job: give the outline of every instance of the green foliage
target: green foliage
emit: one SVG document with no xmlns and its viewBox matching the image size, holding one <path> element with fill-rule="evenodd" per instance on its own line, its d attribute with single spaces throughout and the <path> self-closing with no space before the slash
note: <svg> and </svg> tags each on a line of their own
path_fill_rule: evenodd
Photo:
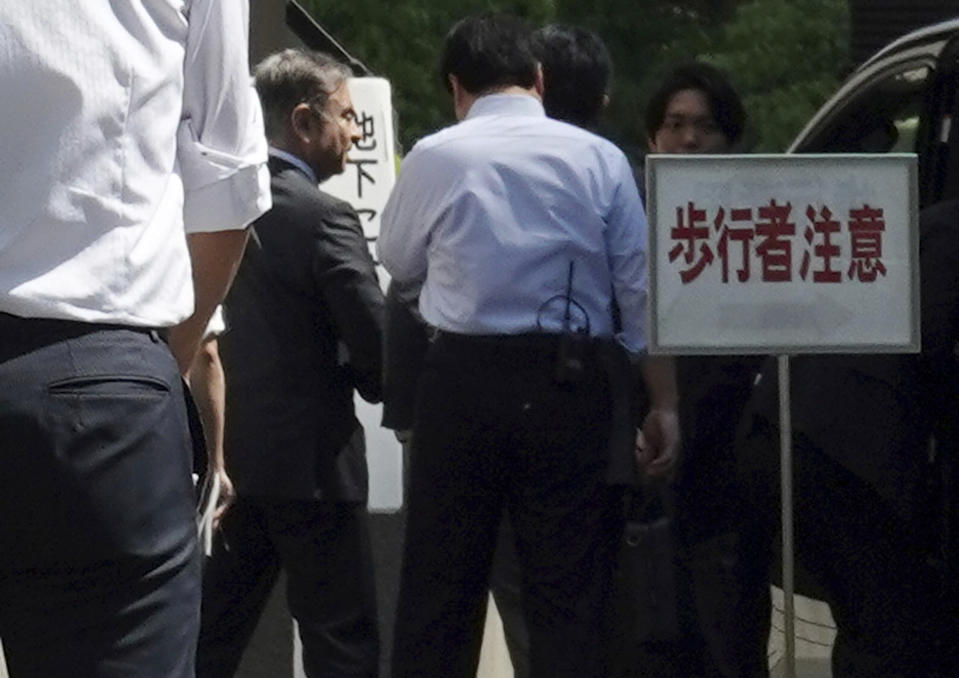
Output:
<svg viewBox="0 0 959 678">
<path fill-rule="evenodd" d="M 749 137 L 756 151 L 783 151 L 804 123 L 835 87 L 848 68 L 849 11 L 846 0 L 547 0 L 408 0 L 388 4 L 380 0 L 353 0 L 349 4 L 332 0 L 306 0 L 304 4 L 337 39 L 375 71 L 391 80 L 400 123 L 400 141 L 408 149 L 416 139 L 453 121 L 450 100 L 436 72 L 440 48 L 447 30 L 458 19 L 474 12 L 490 9 L 517 13 L 536 25 L 553 21 L 588 26 L 604 38 L 615 62 L 612 102 L 601 131 L 625 148 L 641 148 L 646 146 L 641 117 L 648 94 L 671 64 L 699 57 L 726 70 L 743 97 L 750 121 Z"/>
<path fill-rule="evenodd" d="M 668 67 L 676 62 L 690 59 L 704 50 L 710 41 L 709 28 L 727 19 L 736 5 L 736 0 L 691 0 L 667 2 L 637 2 L 633 0 L 595 0 L 587 4 L 579 0 L 559 0 L 558 17 L 564 23 L 582 25 L 594 30 L 606 42 L 614 62 L 614 75 L 610 103 L 601 132 L 628 150 L 645 148 L 645 135 L 642 118 L 648 94 L 656 85 Z"/>
<path fill-rule="evenodd" d="M 381 0 L 352 0 L 348 3 L 337 0 L 305 0 L 304 7 L 352 53 L 376 73 L 390 79 L 393 90 L 394 106 L 398 113 L 400 144 L 408 150 L 418 138 L 454 122 L 450 99 L 441 81 L 438 70 L 440 51 L 445 35 L 455 21 L 476 12 L 491 10 L 509 12 L 526 18 L 534 26 L 554 20 L 555 0 L 406 0 L 389 4 Z"/>
<path fill-rule="evenodd" d="M 839 76 L 846 71 L 849 61 L 849 12 L 845 3 L 834 0 L 752 0 L 740 6 L 732 20 L 723 25 L 704 58 L 731 74 L 741 93 L 752 123 L 751 130 L 755 138 L 755 151 L 782 152 L 804 124 L 839 84 Z"/>
</svg>

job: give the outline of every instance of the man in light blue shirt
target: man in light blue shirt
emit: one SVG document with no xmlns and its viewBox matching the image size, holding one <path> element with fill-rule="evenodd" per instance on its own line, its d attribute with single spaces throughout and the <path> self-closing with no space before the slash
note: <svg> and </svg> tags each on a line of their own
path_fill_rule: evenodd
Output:
<svg viewBox="0 0 959 678">
<path fill-rule="evenodd" d="M 565 305 L 543 303 L 563 297 L 568 282 L 570 261 L 574 264 L 572 287 L 576 303 L 574 329 L 587 329 L 592 337 L 613 335 L 610 289 L 614 289 L 623 315 L 623 328 L 617 337 L 628 351 L 638 354 L 646 345 L 642 326 L 646 300 L 645 217 L 627 159 L 614 145 L 579 128 L 547 118 L 539 97 L 520 91 L 504 91 L 456 103 L 461 122 L 419 142 L 405 160 L 395 192 L 384 212 L 378 252 L 385 267 L 396 280 L 424 279 L 420 309 L 426 321 L 437 328 L 463 334 L 514 334 L 539 331 L 562 332 Z"/>
<path fill-rule="evenodd" d="M 541 104 L 542 74 L 531 49 L 529 31 L 519 20 L 498 15 L 482 15 L 459 22 L 448 35 L 442 67 L 460 123 L 424 139 L 410 152 L 383 216 L 378 256 L 396 281 L 423 283 L 419 308 L 436 331 L 421 383 L 413 439 L 408 528 L 393 661 L 394 676 L 469 676 L 476 670 L 492 548 L 504 503 L 515 526 L 530 636 L 531 676 L 602 676 L 606 661 L 605 606 L 619 522 L 606 480 L 611 432 L 611 385 L 598 355 L 615 344 L 637 356 L 643 351 L 646 295 L 645 220 L 627 159 L 614 145 L 577 127 L 546 118 Z M 670 467 L 678 441 L 672 364 L 666 359 L 644 358 L 642 364 L 653 408 L 644 428 L 647 442 L 638 456 L 648 472 L 663 473 Z M 621 310 L 621 323 L 613 320 L 614 297 Z"/>
</svg>

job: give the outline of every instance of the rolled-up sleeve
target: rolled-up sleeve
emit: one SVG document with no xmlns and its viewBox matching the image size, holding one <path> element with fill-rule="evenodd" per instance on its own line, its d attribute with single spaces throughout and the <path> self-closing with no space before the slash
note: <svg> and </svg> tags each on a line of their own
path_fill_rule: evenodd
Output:
<svg viewBox="0 0 959 678">
<path fill-rule="evenodd" d="M 271 207 L 267 151 L 261 108 L 250 77 L 248 59 L 249 8 L 247 0 L 195 0 L 190 3 L 184 69 L 184 97 L 182 118 L 179 126 L 177 160 L 184 187 L 184 223 L 187 233 L 218 231 L 243 228 Z"/>
</svg>

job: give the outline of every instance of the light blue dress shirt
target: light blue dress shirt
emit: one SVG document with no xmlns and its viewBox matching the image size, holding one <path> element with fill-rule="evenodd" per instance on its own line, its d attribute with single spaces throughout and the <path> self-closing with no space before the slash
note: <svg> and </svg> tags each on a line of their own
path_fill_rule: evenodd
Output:
<svg viewBox="0 0 959 678">
<path fill-rule="evenodd" d="M 270 146 L 269 149 L 269 155 L 284 161 L 296 167 L 305 174 L 312 184 L 318 184 L 316 175 L 312 168 L 301 158 L 285 150 Z"/>
<path fill-rule="evenodd" d="M 570 327 L 589 330 L 592 336 L 612 336 L 614 329 L 611 301 L 613 290 L 623 318 L 618 339 L 632 353 L 646 348 L 644 328 L 647 283 L 645 215 L 627 159 L 613 143 L 580 128 L 547 118 L 540 102 L 530 95 L 496 94 L 478 98 L 463 121 L 421 140 L 405 158 L 395 187 L 382 214 L 377 254 L 390 275 L 401 283 L 423 282 L 419 308 L 426 321 L 439 329 L 464 334 L 508 334 L 563 331 L 567 285 L 571 289 Z"/>
</svg>

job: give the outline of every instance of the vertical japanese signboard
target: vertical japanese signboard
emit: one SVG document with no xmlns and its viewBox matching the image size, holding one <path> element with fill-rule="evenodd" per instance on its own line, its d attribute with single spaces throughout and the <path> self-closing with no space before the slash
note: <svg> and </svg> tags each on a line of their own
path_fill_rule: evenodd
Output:
<svg viewBox="0 0 959 678">
<path fill-rule="evenodd" d="M 389 82 L 381 77 L 351 78 L 349 85 L 357 122 L 362 136 L 354 145 L 349 154 L 346 171 L 331 178 L 322 184 L 322 189 L 350 203 L 358 213 L 368 242 L 372 245 L 379 233 L 380 215 L 395 181 L 396 174 L 394 133 L 392 119 L 391 92 Z"/>
<path fill-rule="evenodd" d="M 361 136 L 349 153 L 346 171 L 324 182 L 322 189 L 350 203 L 358 213 L 371 252 L 375 252 L 375 240 L 379 233 L 380 215 L 395 181 L 395 150 L 390 84 L 386 79 L 365 77 L 350 79 L 349 86 Z M 399 509 L 402 503 L 402 460 L 401 449 L 392 432 L 381 427 L 381 407 L 367 403 L 356 396 L 357 416 L 365 429 L 368 465 L 370 474 L 369 506 L 373 511 L 392 511 Z M 388 278 L 382 268 L 378 268 L 381 284 L 385 287 Z"/>
<path fill-rule="evenodd" d="M 909 154 L 873 156 L 649 156 L 647 168 L 650 233 L 650 351 L 679 354 L 739 353 L 914 352 L 919 349 L 918 249 L 916 157 Z"/>
</svg>

